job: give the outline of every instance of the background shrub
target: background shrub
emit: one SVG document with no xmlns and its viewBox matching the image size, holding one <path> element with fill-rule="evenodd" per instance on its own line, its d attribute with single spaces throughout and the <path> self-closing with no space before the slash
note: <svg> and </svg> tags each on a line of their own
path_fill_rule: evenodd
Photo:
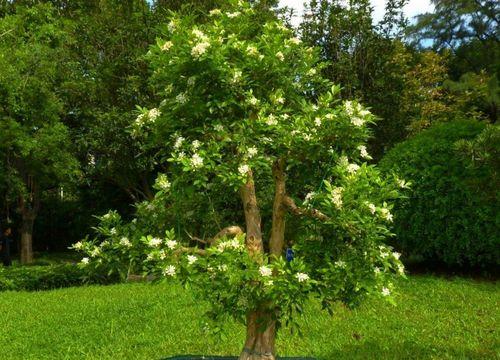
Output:
<svg viewBox="0 0 500 360">
<path fill-rule="evenodd" d="M 499 189 L 496 162 L 485 162 L 475 161 L 474 154 L 463 152 L 463 144 L 477 140 L 487 130 L 493 130 L 482 122 L 461 120 L 436 125 L 416 136 L 395 146 L 382 160 L 380 166 L 386 171 L 394 171 L 402 178 L 412 183 L 407 199 L 400 200 L 394 210 L 395 218 L 396 246 L 409 257 L 423 261 L 436 261 L 451 266 L 493 267 L 499 263 L 500 218 L 499 213 Z"/>
<path fill-rule="evenodd" d="M 84 270 L 75 264 L 59 264 L 55 265 L 42 266 L 38 265 L 34 266 L 26 266 L 22 267 L 18 266 L 7 268 L 0 267 L 0 291 L 34 291 L 45 290 L 75 286 L 80 286 L 86 284 L 106 284 L 118 282 L 118 277 L 114 276 L 107 276 L 107 274 L 93 274 L 90 278 Z"/>
</svg>

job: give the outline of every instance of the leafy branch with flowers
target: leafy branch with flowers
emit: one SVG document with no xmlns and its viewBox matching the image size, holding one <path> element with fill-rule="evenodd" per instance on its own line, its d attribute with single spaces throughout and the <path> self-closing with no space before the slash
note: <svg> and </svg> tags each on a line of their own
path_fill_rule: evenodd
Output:
<svg viewBox="0 0 500 360">
<path fill-rule="evenodd" d="M 356 101 L 341 101 L 339 87 L 322 78 L 318 50 L 306 46 L 277 19 L 262 19 L 248 2 L 229 1 L 227 8 L 211 11 L 209 21 L 200 25 L 195 18 L 173 15 L 165 29 L 165 34 L 147 54 L 153 70 L 152 83 L 159 97 L 158 107 L 151 109 L 138 108 L 138 117 L 130 126 L 131 136 L 155 148 L 168 170 L 156 179 L 154 200 L 136 204 L 136 218 L 128 223 L 113 211 L 101 217 L 96 239 L 78 242 L 74 247 L 86 254 L 81 264 L 90 270 L 105 268 L 124 277 L 139 273 L 192 285 L 210 306 L 207 316 L 217 324 L 223 317 L 231 317 L 245 324 L 247 333 L 240 360 L 275 359 L 277 330 L 284 324 L 293 325 L 305 302 L 312 296 L 318 297 L 327 310 L 338 300 L 352 307 L 368 296 L 379 296 L 390 300 L 393 287 L 391 278 L 405 274 L 397 253 L 384 243 L 391 235 L 391 204 L 407 184 L 396 178 L 383 178 L 375 166 L 365 163 L 370 158 L 365 145 L 370 135 L 367 125 L 376 121 L 371 112 Z"/>
</svg>

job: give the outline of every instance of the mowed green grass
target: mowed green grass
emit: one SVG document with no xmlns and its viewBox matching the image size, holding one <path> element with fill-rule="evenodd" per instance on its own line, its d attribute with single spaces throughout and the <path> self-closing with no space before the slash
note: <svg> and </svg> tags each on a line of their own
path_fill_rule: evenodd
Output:
<svg viewBox="0 0 500 360">
<path fill-rule="evenodd" d="M 225 325 L 225 340 L 207 336 L 200 327 L 204 305 L 196 302 L 188 291 L 172 285 L 124 284 L 112 286 L 95 286 L 34 293 L 14 292 L 0 293 L 0 359 L 160 359 L 179 354 L 237 355 L 243 342 L 244 330 L 240 325 L 230 322 Z M 451 280 L 428 276 L 413 276 L 398 284 L 399 292 L 395 296 L 396 306 L 375 299 L 352 311 L 339 306 L 333 318 L 321 311 L 314 300 L 309 304 L 301 321 L 303 334 L 290 335 L 286 330 L 281 333 L 278 343 L 279 354 L 283 356 L 312 356 L 321 359 L 500 359 L 498 334 L 500 290 L 498 284 L 457 278 Z"/>
</svg>

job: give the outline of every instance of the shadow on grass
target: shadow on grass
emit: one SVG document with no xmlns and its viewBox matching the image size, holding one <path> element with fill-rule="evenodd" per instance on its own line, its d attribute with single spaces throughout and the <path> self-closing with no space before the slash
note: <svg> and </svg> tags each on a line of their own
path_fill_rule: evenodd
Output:
<svg viewBox="0 0 500 360">
<path fill-rule="evenodd" d="M 427 346 L 424 344 L 419 344 L 412 342 L 405 342 L 384 346 L 374 342 L 365 342 L 358 345 L 348 345 L 329 353 L 324 357 L 317 358 L 322 360 L 337 359 L 354 360 L 361 359 L 365 360 L 394 359 L 437 359 L 449 358 L 454 359 L 494 359 L 496 355 L 493 349 L 474 350 L 468 349 L 457 349 L 449 347 L 438 346 L 430 344 Z"/>
<path fill-rule="evenodd" d="M 231 356 L 212 356 L 206 355 L 208 356 L 192 355 L 183 355 L 181 356 L 177 356 L 165 358 L 161 359 L 164 360 L 237 360 L 238 358 L 239 357 Z M 316 360 L 315 358 L 307 357 L 279 357 L 276 359 L 281 360 Z"/>
</svg>

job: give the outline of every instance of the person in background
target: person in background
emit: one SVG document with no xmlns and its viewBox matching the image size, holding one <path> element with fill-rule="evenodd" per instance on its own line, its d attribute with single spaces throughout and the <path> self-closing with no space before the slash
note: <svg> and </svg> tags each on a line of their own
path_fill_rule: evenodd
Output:
<svg viewBox="0 0 500 360">
<path fill-rule="evenodd" d="M 7 226 L 6 228 L 0 236 L 0 258 L 2 261 L 4 266 L 11 266 L 12 264 L 11 256 L 10 252 L 11 248 L 11 243 L 13 242 L 12 238 L 11 240 L 12 230 L 10 226 Z"/>
</svg>

